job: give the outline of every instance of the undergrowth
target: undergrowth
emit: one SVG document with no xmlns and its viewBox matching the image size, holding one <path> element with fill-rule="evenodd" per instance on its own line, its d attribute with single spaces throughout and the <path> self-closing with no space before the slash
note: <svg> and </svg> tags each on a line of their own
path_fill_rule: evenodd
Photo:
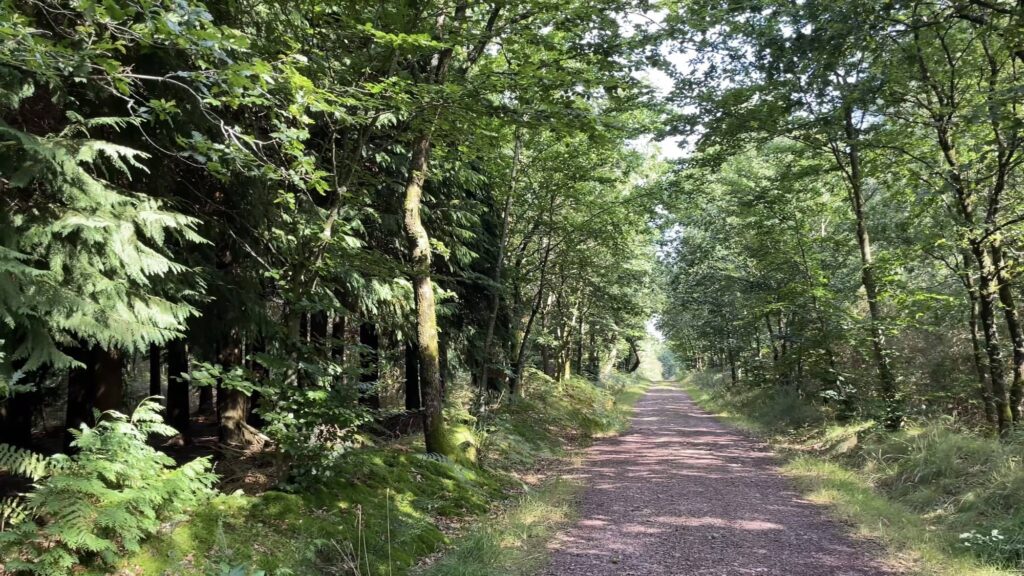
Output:
<svg viewBox="0 0 1024 576">
<path fill-rule="evenodd" d="M 836 422 L 826 409 L 791 392 L 726 385 L 717 374 L 692 374 L 684 384 L 697 402 L 735 425 L 771 439 L 787 460 L 783 468 L 813 500 L 826 503 L 857 526 L 858 533 L 885 543 L 897 561 L 922 574 L 981 575 L 1018 573 L 1024 566 L 1024 469 L 1020 466 L 1024 448 L 1024 435 L 1003 442 L 968 431 L 949 417 L 910 423 L 897 434 L 885 431 L 871 421 Z"/>
<path fill-rule="evenodd" d="M 524 396 L 476 419 L 466 411 L 456 389 L 447 413 L 458 442 L 472 451 L 477 464 L 425 457 L 419 443 L 400 442 L 352 451 L 338 459 L 334 472 L 312 484 L 296 483 L 292 492 L 267 492 L 253 497 L 240 493 L 218 496 L 186 522 L 171 526 L 123 565 L 123 574 L 269 576 L 321 574 L 402 575 L 423 558 L 450 544 L 460 525 L 471 523 L 501 502 L 508 502 L 500 521 L 456 539 L 453 559 L 475 553 L 479 559 L 489 554 L 481 542 L 490 542 L 492 552 L 516 549 L 511 542 L 529 542 L 566 515 L 571 485 L 550 480 L 532 488 L 526 482 L 543 463 L 566 455 L 566 446 L 621 429 L 628 420 L 628 409 L 637 394 L 637 381 L 615 381 L 601 388 L 577 377 L 560 383 L 533 372 L 526 383 Z M 512 574 L 506 571 L 453 572 L 444 566 L 484 566 L 458 560 L 441 560 L 435 574 Z M 490 565 L 499 566 L 507 553 L 491 553 Z M 467 537 L 477 544 L 466 547 Z"/>
</svg>

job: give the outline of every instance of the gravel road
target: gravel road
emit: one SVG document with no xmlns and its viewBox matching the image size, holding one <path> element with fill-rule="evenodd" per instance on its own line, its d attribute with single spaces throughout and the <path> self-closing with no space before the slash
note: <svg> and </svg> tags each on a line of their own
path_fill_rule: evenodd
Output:
<svg viewBox="0 0 1024 576">
<path fill-rule="evenodd" d="M 870 543 L 854 539 L 820 507 L 803 500 L 777 471 L 774 455 L 763 445 L 725 426 L 695 405 L 682 390 L 660 387 L 651 389 L 637 404 L 631 430 L 621 437 L 599 442 L 589 448 L 579 474 L 586 485 L 580 501 L 580 520 L 554 539 L 551 563 L 543 573 L 547 576 L 660 575 L 885 576 L 898 574 L 875 559 L 879 549 Z"/>
</svg>

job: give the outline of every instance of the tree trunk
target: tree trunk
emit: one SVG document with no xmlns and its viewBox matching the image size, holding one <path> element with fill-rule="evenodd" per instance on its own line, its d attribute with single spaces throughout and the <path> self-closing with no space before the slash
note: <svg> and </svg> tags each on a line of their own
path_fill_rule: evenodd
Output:
<svg viewBox="0 0 1024 576">
<path fill-rule="evenodd" d="M 576 339 L 576 349 L 574 367 L 576 373 L 582 375 L 583 371 L 583 363 L 584 315 L 580 313 L 577 320 Z"/>
<path fill-rule="evenodd" d="M 256 355 L 265 353 L 266 349 L 266 342 L 262 337 L 253 341 L 250 349 L 248 367 L 254 381 L 259 382 L 265 382 L 270 376 L 269 370 L 263 365 L 256 360 Z M 263 417 L 263 413 L 259 410 L 262 397 L 259 389 L 253 391 L 248 400 L 248 410 L 246 423 L 258 430 L 263 428 L 266 424 Z"/>
<path fill-rule="evenodd" d="M 739 380 L 739 374 L 737 366 L 736 356 L 735 351 L 730 348 L 727 353 L 727 356 L 730 369 L 731 381 L 733 385 L 738 384 Z"/>
<path fill-rule="evenodd" d="M 515 193 L 522 147 L 521 130 L 517 125 L 514 134 L 514 143 L 513 160 L 510 178 L 509 192 L 504 204 L 502 215 L 502 226 L 499 241 L 497 258 L 493 280 L 494 284 L 491 290 L 491 306 L 484 343 L 480 384 L 481 388 L 480 392 L 481 397 L 485 397 L 489 386 L 489 373 L 492 362 L 492 346 L 494 330 L 499 312 L 501 299 L 501 283 L 508 240 L 512 201 Z"/>
<path fill-rule="evenodd" d="M 630 353 L 625 360 L 625 371 L 629 373 L 633 373 L 637 371 L 641 365 L 641 361 L 635 339 L 630 338 L 625 341 L 628 343 L 630 349 Z"/>
<path fill-rule="evenodd" d="M 898 430 L 902 425 L 904 416 L 899 397 L 896 380 L 891 368 L 890 353 L 886 346 L 883 328 L 883 317 L 878 299 L 878 290 L 874 272 L 874 266 L 871 241 L 868 233 L 863 190 L 863 177 L 860 162 L 859 137 L 854 123 L 852 106 L 846 104 L 843 110 L 848 164 L 846 173 L 849 185 L 849 195 L 856 222 L 856 235 L 862 263 L 861 279 L 866 295 L 870 317 L 870 338 L 880 385 L 880 390 L 885 406 L 884 424 L 888 430 Z M 838 159 L 840 153 L 837 146 L 835 150 Z"/>
<path fill-rule="evenodd" d="M 1006 388 L 1004 366 L 998 330 L 995 320 L 998 288 L 995 284 L 996 273 L 992 264 L 989 251 L 985 249 L 980 240 L 971 240 L 971 250 L 980 271 L 979 278 L 979 312 L 985 337 L 986 351 L 989 361 L 989 370 L 993 401 L 995 407 L 997 428 L 1001 436 L 1008 433 L 1012 424 L 1012 414 Z"/>
<path fill-rule="evenodd" d="M 331 328 L 331 356 L 334 362 L 339 367 L 339 372 L 335 380 L 336 386 L 343 386 L 344 384 L 346 357 L 346 350 L 345 346 L 346 338 L 346 317 L 339 312 L 335 312 Z"/>
<path fill-rule="evenodd" d="M 248 397 L 240 391 L 226 388 L 218 388 L 217 405 L 219 416 L 219 440 L 221 444 L 232 446 L 250 446 L 255 438 L 250 427 L 247 422 L 248 410 Z"/>
<path fill-rule="evenodd" d="M 361 323 L 359 331 L 360 344 L 362 348 L 360 355 L 359 399 L 360 403 L 373 409 L 379 409 L 381 405 L 379 392 L 377 388 L 380 378 L 379 349 L 379 336 L 376 325 L 369 323 Z"/>
<path fill-rule="evenodd" d="M 770 314 L 766 313 L 764 317 L 767 330 L 768 330 L 768 340 L 771 346 L 774 369 L 779 370 L 779 364 L 780 356 L 778 347 L 776 343 L 775 333 L 771 321 Z"/>
<path fill-rule="evenodd" d="M 546 286 L 546 269 L 551 250 L 551 242 L 546 240 L 544 254 L 541 265 L 538 289 L 528 320 L 523 330 L 523 334 L 518 349 L 518 354 L 514 372 L 509 384 L 510 396 L 514 398 L 521 390 L 522 377 L 528 355 L 530 333 L 542 303 Z"/>
<path fill-rule="evenodd" d="M 162 393 L 161 370 L 161 350 L 159 346 L 155 344 L 151 344 L 149 354 L 149 396 L 160 396 Z"/>
<path fill-rule="evenodd" d="M 967 293 L 969 308 L 968 325 L 972 348 L 972 358 L 979 385 L 979 390 L 986 421 L 990 425 L 996 425 L 995 408 L 992 395 L 992 391 L 985 365 L 984 352 L 980 341 L 978 324 L 979 320 L 979 298 L 978 289 L 970 272 L 970 264 L 971 258 L 970 251 L 965 251 L 962 255 L 962 267 L 958 274 Z"/>
<path fill-rule="evenodd" d="M 595 380 L 595 381 L 599 379 L 599 356 L 596 344 L 595 331 L 592 325 L 590 326 L 588 332 L 589 339 L 588 350 L 588 370 L 589 376 Z"/>
<path fill-rule="evenodd" d="M 440 374 L 440 381 L 441 385 L 440 394 L 443 402 L 447 396 L 447 391 L 451 376 L 451 369 L 449 361 L 449 351 L 448 338 L 443 330 L 439 335 L 438 341 Z"/>
<path fill-rule="evenodd" d="M 404 226 L 409 244 L 409 261 L 411 266 L 417 322 L 417 336 L 421 381 L 421 392 L 424 405 L 424 434 L 426 452 L 452 456 L 456 452 L 448 436 L 443 417 L 443 399 L 436 308 L 431 275 L 431 253 L 430 240 L 421 215 L 423 188 L 427 178 L 431 145 L 431 127 L 422 130 L 413 140 L 403 201 Z M 435 85 L 444 85 L 455 49 L 450 46 L 441 50 L 436 56 L 432 81 Z M 459 0 L 455 7 L 453 24 L 459 27 L 466 18 L 467 0 Z M 446 33 L 442 16 L 438 20 L 436 36 L 442 39 Z"/>
<path fill-rule="evenodd" d="M 1015 304 L 1015 298 L 1010 275 L 1002 246 L 996 241 L 992 245 L 990 250 L 998 284 L 998 293 L 1005 320 L 1013 347 L 1012 382 L 1009 392 L 1009 406 L 1013 424 L 1019 423 L 1021 414 L 1020 405 L 1024 391 L 1024 329 L 1022 329 L 1019 314 Z"/>
<path fill-rule="evenodd" d="M 123 364 L 123 357 L 120 351 L 95 348 L 94 352 L 96 359 L 96 394 L 94 408 L 102 413 L 109 410 L 123 410 L 124 383 Z"/>
<path fill-rule="evenodd" d="M 175 428 L 181 435 L 183 442 L 188 443 L 190 439 L 190 383 L 185 377 L 189 371 L 189 362 L 186 340 L 180 339 L 167 343 L 167 386 L 166 405 L 168 424 Z"/>
<path fill-rule="evenodd" d="M 407 340 L 405 343 L 405 408 L 410 411 L 419 410 L 422 406 L 419 371 L 418 351 L 415 343 Z"/>
<path fill-rule="evenodd" d="M 93 426 L 95 423 L 93 415 L 93 405 L 96 393 L 96 356 L 91 348 L 77 347 L 69 351 L 69 355 L 84 366 L 71 369 L 68 374 L 68 393 L 66 410 L 65 429 L 63 444 L 65 451 L 69 450 L 73 437 L 68 430 L 78 430 L 82 425 Z"/>
<path fill-rule="evenodd" d="M 256 440 L 259 434 L 247 423 L 248 411 L 248 397 L 240 390 L 225 387 L 218 383 L 217 402 L 217 409 L 219 420 L 219 440 L 222 445 L 244 447 L 250 447 Z M 242 347 L 236 333 L 232 331 L 229 340 L 221 350 L 218 360 L 225 370 L 229 370 L 242 364 Z"/>
<path fill-rule="evenodd" d="M 425 132 L 414 141 L 404 199 L 404 223 L 409 242 L 410 258 L 413 270 L 413 283 L 416 307 L 418 352 L 421 375 L 421 390 L 424 406 L 424 433 L 427 452 L 448 455 L 454 455 L 454 449 L 447 434 L 442 411 L 443 404 L 436 308 L 431 277 L 431 249 L 428 235 L 422 221 L 421 208 L 423 189 L 429 164 L 430 136 Z"/>
</svg>

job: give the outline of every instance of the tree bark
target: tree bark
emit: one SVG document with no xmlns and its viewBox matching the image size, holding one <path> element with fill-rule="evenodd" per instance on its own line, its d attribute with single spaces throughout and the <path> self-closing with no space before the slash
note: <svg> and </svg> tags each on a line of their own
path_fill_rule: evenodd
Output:
<svg viewBox="0 0 1024 576">
<path fill-rule="evenodd" d="M 410 258 L 413 270 L 413 284 L 416 308 L 418 353 L 421 372 L 421 389 L 424 406 L 424 433 L 427 452 L 453 456 L 454 450 L 448 437 L 442 413 L 442 386 L 440 369 L 438 333 L 435 301 L 431 276 L 431 250 L 429 236 L 423 224 L 421 210 L 423 189 L 429 164 L 430 136 L 425 132 L 414 141 L 404 199 L 404 223 L 409 242 Z"/>
<path fill-rule="evenodd" d="M 168 374 L 166 404 L 168 423 L 178 431 L 185 443 L 190 441 L 190 383 L 185 377 L 189 371 L 189 361 L 186 340 L 180 339 L 167 343 L 167 370 Z"/>
<path fill-rule="evenodd" d="M 975 239 L 971 241 L 971 250 L 980 271 L 979 278 L 979 312 L 985 337 L 993 401 L 995 406 L 997 427 L 1001 436 L 1008 433 L 1012 424 L 1012 413 L 1006 388 L 1004 366 L 999 334 L 995 318 L 996 313 L 998 288 L 995 279 L 996 275 L 989 251 L 985 249 L 980 240 Z"/>
<path fill-rule="evenodd" d="M 223 445 L 247 448 L 254 444 L 259 435 L 256 430 L 247 423 L 249 399 L 242 391 L 222 386 L 219 382 L 217 396 L 217 409 L 219 420 L 219 441 Z M 228 341 L 221 350 L 218 360 L 225 370 L 229 370 L 242 364 L 242 344 L 233 330 Z"/>
<path fill-rule="evenodd" d="M 436 310 L 431 274 L 431 255 L 430 238 L 424 225 L 421 212 L 424 186 L 428 171 L 433 125 L 425 127 L 413 140 L 403 200 L 404 226 L 409 245 L 409 257 L 416 309 L 418 350 L 421 375 L 421 390 L 424 406 L 424 434 L 426 451 L 450 456 L 456 453 L 448 436 L 443 417 L 443 398 Z M 436 55 L 432 83 L 438 85 L 444 85 L 454 52 L 453 46 L 447 46 Z M 453 20 L 456 27 L 461 26 L 466 16 L 467 0 L 459 0 L 455 7 Z M 445 34 L 444 19 L 438 18 L 436 37 L 443 40 Z"/>
<path fill-rule="evenodd" d="M 379 392 L 377 388 L 380 378 L 379 349 L 379 336 L 376 325 L 369 323 L 361 323 L 359 331 L 360 344 L 362 348 L 360 355 L 359 402 L 372 409 L 379 409 L 381 405 Z"/>
<path fill-rule="evenodd" d="M 529 340 L 533 325 L 542 303 L 546 286 L 546 277 L 547 265 L 552 247 L 550 241 L 546 241 L 544 255 L 541 263 L 539 284 L 536 296 L 518 348 L 518 354 L 515 369 L 509 384 L 510 396 L 514 398 L 521 390 L 522 375 L 524 371 L 529 348 Z"/>
<path fill-rule="evenodd" d="M 442 403 L 447 396 L 447 392 L 451 376 L 451 369 L 449 361 L 449 339 L 443 331 L 439 335 L 438 341 L 440 376 L 441 387 L 440 392 Z M 421 399 L 422 397 L 422 389 L 421 391 Z"/>
<path fill-rule="evenodd" d="M 588 373 L 595 381 L 599 379 L 600 374 L 599 361 L 599 353 L 596 344 L 595 331 L 593 326 L 590 326 L 588 332 L 589 339 L 588 350 Z"/>
<path fill-rule="evenodd" d="M 339 373 L 335 380 L 336 385 L 340 386 L 344 385 L 346 357 L 346 316 L 336 311 L 334 315 L 331 328 L 331 356 L 334 362 L 339 368 Z"/>
<path fill-rule="evenodd" d="M 406 340 L 405 345 L 405 409 L 411 411 L 422 409 L 422 403 L 420 385 L 418 353 L 416 343 Z"/>
<path fill-rule="evenodd" d="M 123 410 L 124 385 L 123 362 L 123 356 L 120 351 L 101 348 L 93 348 L 96 359 L 96 394 L 94 408 L 102 413 L 109 410 Z"/>
<path fill-rule="evenodd" d="M 151 344 L 149 352 L 149 396 L 160 396 L 162 393 L 161 370 L 161 348 L 155 344 Z"/>
<path fill-rule="evenodd" d="M 637 371 L 642 363 L 639 355 L 639 351 L 637 347 L 636 342 L 633 338 L 628 338 L 627 341 L 630 349 L 630 353 L 627 357 L 626 362 L 626 372 L 633 373 Z"/>
<path fill-rule="evenodd" d="M 972 359 L 979 386 L 979 390 L 986 421 L 990 425 L 996 425 L 996 415 L 991 386 L 985 364 L 985 354 L 980 341 L 979 330 L 979 296 L 978 289 L 970 272 L 971 255 L 969 250 L 965 250 L 961 256 L 961 265 L 958 275 L 967 293 L 969 310 L 968 325 L 972 349 Z"/>
<path fill-rule="evenodd" d="M 581 312 L 578 317 L 576 336 L 576 350 L 574 362 L 574 368 L 577 374 L 583 375 L 584 366 L 583 363 L 584 351 L 584 316 Z"/>
</svg>

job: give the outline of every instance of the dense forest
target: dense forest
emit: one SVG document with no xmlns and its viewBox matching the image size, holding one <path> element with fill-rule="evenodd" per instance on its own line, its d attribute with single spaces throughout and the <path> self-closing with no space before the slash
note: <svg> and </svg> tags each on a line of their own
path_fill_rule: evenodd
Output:
<svg viewBox="0 0 1024 576">
<path fill-rule="evenodd" d="M 382 573 L 411 565 L 440 545 L 435 517 L 479 514 L 514 491 L 509 483 L 560 445 L 619 428 L 642 364 L 651 378 L 697 375 L 755 412 L 784 399 L 776 424 L 805 429 L 845 423 L 883 443 L 930 421 L 999 453 L 1005 484 L 1024 487 L 1016 466 L 1024 395 L 1024 264 L 1024 109 L 1024 3 L 1007 0 L 380 0 L 208 0 L 0 0 L 0 574 L 141 573 Z M 304 518 L 320 518 L 309 550 L 237 549 Z M 1024 533 L 1016 516 L 971 518 L 969 527 L 1017 530 L 1007 543 L 985 540 L 1000 563 L 1024 563 Z M 201 526 L 219 528 L 172 553 L 163 549 Z M 407 537 L 400 560 L 392 559 L 392 529 Z M 221 526 L 234 522 L 236 548 L 225 547 Z M 324 515 L 330 495 L 359 493 Z M 991 504 L 1018 510 L 1020 497 Z"/>
<path fill-rule="evenodd" d="M 870 411 L 896 431 L 907 416 L 936 413 L 959 414 L 1007 434 L 1020 421 L 1024 379 L 1024 335 L 1019 314 L 1022 132 L 1021 115 L 1021 8 L 1011 2 L 768 3 L 746 11 L 697 3 L 684 3 L 672 17 L 673 38 L 692 55 L 690 65 L 701 74 L 682 79 L 676 101 L 688 111 L 683 122 L 700 131 L 700 150 L 667 185 L 679 191 L 671 213 L 679 219 L 669 241 L 670 296 L 662 327 L 697 362 L 725 365 L 733 378 L 772 379 L 827 399 L 841 412 Z"/>
</svg>

